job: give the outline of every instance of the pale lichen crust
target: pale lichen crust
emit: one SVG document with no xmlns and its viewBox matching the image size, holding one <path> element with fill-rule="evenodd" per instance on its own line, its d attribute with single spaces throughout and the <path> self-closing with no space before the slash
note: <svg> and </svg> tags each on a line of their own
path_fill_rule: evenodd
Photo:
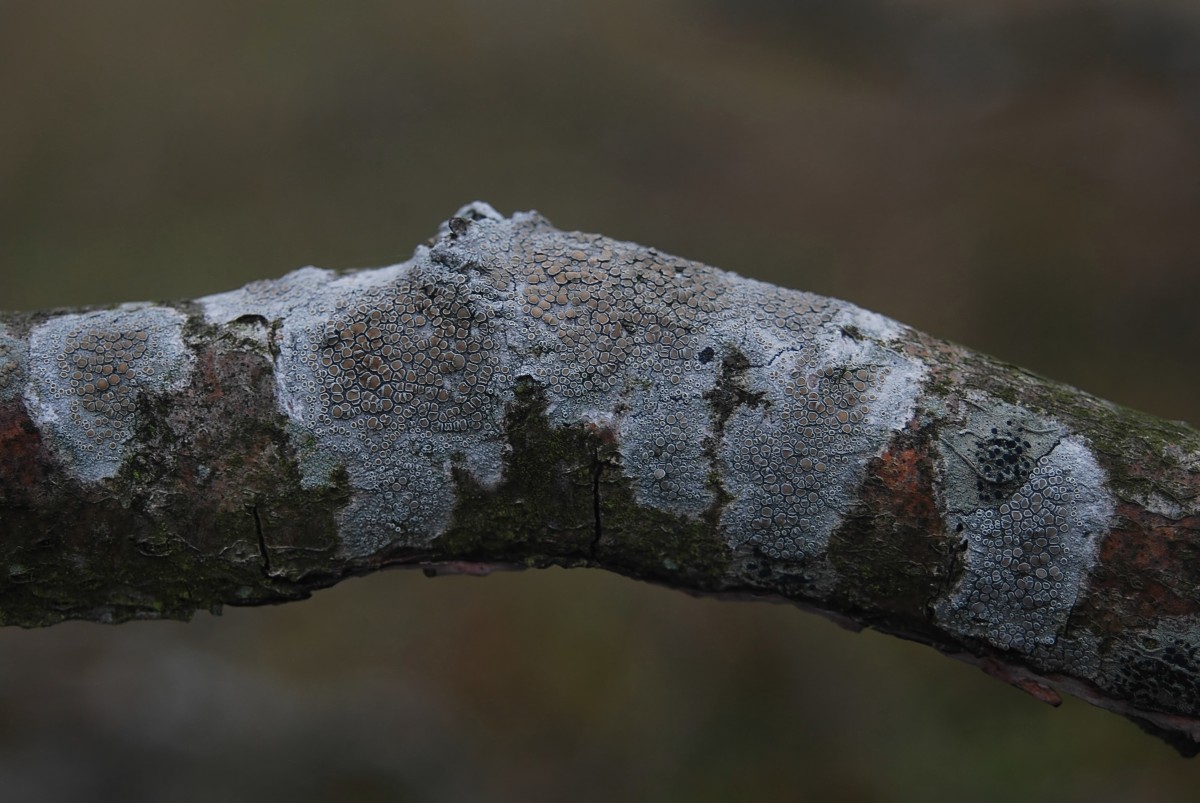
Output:
<svg viewBox="0 0 1200 803">
<path fill-rule="evenodd" d="M 935 610 L 938 619 L 951 633 L 983 639 L 995 647 L 1051 659 L 1059 650 L 1051 649 L 1061 635 L 1096 557 L 1098 539 L 1109 529 L 1114 504 L 1105 486 L 1105 474 L 1087 444 L 1058 426 L 1009 404 L 972 403 L 966 426 L 943 438 L 943 488 L 946 523 L 962 536 L 966 548 L 963 577 L 954 593 L 939 602 Z"/>
<path fill-rule="evenodd" d="M 733 498 L 722 519 L 736 545 L 750 545 L 775 560 L 794 561 L 822 556 L 831 535 L 855 501 L 869 460 L 883 451 L 891 437 L 912 418 L 924 368 L 884 345 L 899 330 L 896 324 L 841 301 L 743 280 L 731 293 L 730 303 L 747 314 L 741 346 L 751 366 L 746 373 L 747 389 L 761 399 L 760 405 L 740 407 L 729 419 L 720 451 L 723 474 Z"/>
<path fill-rule="evenodd" d="M 202 310 L 206 321 L 211 324 L 228 325 L 243 318 L 260 318 L 268 324 L 286 318 L 291 309 L 307 304 L 336 274 L 332 271 L 309 266 L 294 271 L 278 279 L 257 281 L 236 290 L 197 299 L 196 303 Z"/>
<path fill-rule="evenodd" d="M 511 378 L 499 370 L 502 341 L 495 321 L 503 300 L 498 292 L 465 273 L 451 271 L 430 260 L 427 249 L 420 249 L 410 262 L 388 268 L 345 275 L 309 268 L 283 278 L 277 295 L 266 282 L 200 301 L 209 322 L 226 326 L 248 315 L 279 324 L 275 337 L 277 401 L 294 425 L 305 486 L 329 485 L 336 474 L 345 470 L 353 494 L 338 523 L 344 551 L 349 557 L 365 557 L 393 545 L 420 546 L 447 526 L 455 502 L 450 467 L 460 464 L 486 480 L 500 465 L 503 400 Z"/>
<path fill-rule="evenodd" d="M 26 371 L 26 345 L 20 340 L 10 337 L 5 327 L 0 324 L 0 401 L 7 401 L 20 395 L 25 381 Z"/>
<path fill-rule="evenodd" d="M 145 395 L 171 392 L 185 385 L 195 359 L 182 339 L 186 316 L 171 308 L 146 305 L 125 305 L 120 308 L 54 317 L 34 328 L 29 337 L 29 379 L 25 388 L 25 401 L 32 417 L 66 464 L 83 481 L 94 482 L 114 476 L 128 453 L 140 419 L 138 408 Z"/>
<path fill-rule="evenodd" d="M 867 462 L 912 415 L 923 369 L 882 345 L 901 331 L 901 326 L 841 301 L 773 287 L 651 249 L 590 234 L 556 231 L 537 215 L 517 215 L 510 221 L 488 219 L 434 248 L 451 264 L 476 265 L 515 297 L 516 313 L 507 327 L 509 350 L 521 362 L 513 371 L 530 375 L 547 387 L 553 421 L 563 426 L 588 421 L 615 430 L 625 474 L 632 479 L 639 504 L 698 516 L 714 505 L 716 485 L 732 496 L 720 519 L 732 548 L 750 544 L 777 558 L 819 554 L 854 496 Z M 721 381 L 739 383 L 749 403 L 717 410 Z"/>
<path fill-rule="evenodd" d="M 458 461 L 480 476 L 495 472 L 500 461 L 503 400 L 510 377 L 497 371 L 500 342 L 495 320 L 500 300 L 495 292 L 466 275 L 448 272 L 420 253 L 411 263 L 384 271 L 358 274 L 329 282 L 319 302 L 293 311 L 281 332 L 277 375 L 281 401 L 300 426 L 316 438 L 315 448 L 303 450 L 306 482 L 325 482 L 335 467 L 344 465 L 358 494 L 343 515 L 343 535 L 349 555 L 368 555 L 392 543 L 418 544 L 446 527 L 455 500 L 449 479 L 451 464 Z"/>
</svg>

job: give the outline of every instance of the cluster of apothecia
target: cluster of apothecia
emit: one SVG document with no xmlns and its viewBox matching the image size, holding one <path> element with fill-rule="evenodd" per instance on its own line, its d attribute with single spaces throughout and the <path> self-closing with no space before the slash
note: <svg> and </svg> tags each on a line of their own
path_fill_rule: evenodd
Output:
<svg viewBox="0 0 1200 803">
<path fill-rule="evenodd" d="M 652 479 L 665 491 L 674 491 L 674 482 L 670 466 L 682 452 L 681 445 L 689 440 L 689 420 L 683 412 L 670 412 L 664 417 L 660 431 L 650 442 L 650 452 L 654 460 L 660 462 L 651 472 Z"/>
<path fill-rule="evenodd" d="M 122 331 L 110 329 L 89 329 L 77 328 L 68 336 L 65 349 L 58 357 L 58 377 L 64 392 L 75 397 L 71 403 L 72 421 L 83 428 L 85 436 L 99 444 L 113 437 L 115 433 L 128 425 L 135 410 L 138 384 L 142 377 L 153 375 L 154 366 L 138 364 L 146 352 L 149 335 L 145 329 Z M 85 417 L 82 412 L 93 414 Z"/>
<path fill-rule="evenodd" d="M 496 344 L 488 333 L 495 311 L 483 305 L 472 306 L 465 293 L 459 293 L 463 280 L 457 281 L 422 284 L 401 283 L 375 302 L 358 304 L 326 323 L 322 339 L 313 346 L 310 365 L 321 380 L 318 390 L 323 423 L 336 428 L 369 431 L 387 430 L 394 423 L 403 430 L 415 427 L 440 431 L 467 431 L 482 427 L 483 392 L 496 370 L 489 357 Z"/>
<path fill-rule="evenodd" d="M 179 388 L 189 378 L 195 358 L 182 340 L 186 316 L 173 308 L 139 305 L 126 305 L 116 309 L 52 317 L 31 330 L 29 337 L 29 371 L 25 394 L 33 419 L 72 465 L 79 476 L 93 481 L 113 476 L 119 469 L 138 425 L 140 403 L 147 393 L 160 393 Z"/>
<path fill-rule="evenodd" d="M 1076 588 L 1065 589 L 1072 597 L 1064 598 L 1063 582 L 1071 564 L 1069 533 L 1080 526 L 1072 517 L 1077 498 L 1076 481 L 1048 456 L 1041 459 L 1021 488 L 998 507 L 978 511 L 967 518 L 967 535 L 977 550 L 986 555 L 986 563 L 965 582 L 963 603 L 967 614 L 987 629 L 990 640 L 999 645 L 1028 651 L 1055 634 L 1059 623 L 1049 617 L 1072 603 Z"/>
<path fill-rule="evenodd" d="M 842 487 L 857 437 L 862 434 L 879 371 L 870 367 L 847 368 L 821 367 L 803 356 L 787 376 L 777 431 L 759 434 L 741 446 L 739 463 L 759 478 L 761 504 L 750 524 L 754 533 L 750 540 L 773 558 L 795 558 L 812 552 L 816 547 L 813 530 L 818 519 L 827 518 L 831 508 L 838 508 L 838 498 L 852 489 Z"/>
<path fill-rule="evenodd" d="M 717 272 L 698 263 L 664 256 L 652 250 L 634 248 L 594 235 L 577 234 L 548 236 L 534 230 L 514 240 L 508 258 L 518 281 L 521 310 L 557 339 L 566 358 L 561 366 L 547 377 L 548 385 L 565 398 L 610 389 L 627 363 L 641 367 L 656 363 L 669 381 L 679 382 L 684 362 L 695 357 L 694 331 L 701 318 L 719 310 Z"/>
<path fill-rule="evenodd" d="M 976 439 L 974 446 L 974 458 L 977 475 L 977 488 L 981 502 L 991 504 L 998 503 L 1009 497 L 1031 472 L 1034 466 L 1032 450 L 1033 446 L 1027 438 L 1025 427 L 1008 420 L 1004 427 L 992 427 L 988 435 Z"/>
<path fill-rule="evenodd" d="M 835 322 L 853 314 L 853 307 L 835 300 L 754 283 L 744 306 L 767 343 L 778 343 L 779 353 L 766 355 L 764 392 L 769 403 L 762 414 L 731 419 L 725 447 L 737 501 L 730 507 L 749 524 L 747 541 L 770 558 L 794 561 L 823 553 L 829 535 L 854 494 L 865 467 L 865 458 L 875 451 L 884 432 L 868 426 L 869 415 L 889 369 L 873 363 L 871 347 L 844 336 Z"/>
<path fill-rule="evenodd" d="M 1200 649 L 1196 645 L 1196 628 L 1200 623 L 1196 616 L 1179 617 L 1162 617 L 1154 629 L 1140 636 L 1130 636 L 1128 642 L 1116 645 L 1113 651 L 1115 660 L 1106 667 L 1112 682 L 1126 697 L 1140 706 L 1153 710 L 1159 708 L 1169 710 L 1182 702 L 1184 708 L 1194 714 L 1200 713 L 1200 701 L 1195 693 L 1200 678 Z"/>
<path fill-rule="evenodd" d="M 747 310 L 759 324 L 780 328 L 790 333 L 810 337 L 834 320 L 840 302 L 810 293 L 761 285 L 755 294 L 754 302 Z"/>
</svg>

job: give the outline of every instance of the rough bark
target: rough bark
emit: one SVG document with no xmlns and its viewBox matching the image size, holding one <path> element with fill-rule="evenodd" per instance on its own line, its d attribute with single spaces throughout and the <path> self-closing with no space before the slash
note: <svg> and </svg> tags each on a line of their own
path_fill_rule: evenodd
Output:
<svg viewBox="0 0 1200 803">
<path fill-rule="evenodd" d="M 1200 746 L 1200 436 L 1186 425 L 1157 420 L 930 337 L 846 303 L 759 283 L 632 244 L 556 230 L 534 213 L 503 217 L 475 203 L 445 223 L 437 238 L 400 266 L 342 274 L 313 268 L 198 301 L 0 315 L 0 623 L 30 627 L 70 619 L 186 618 L 197 609 L 291 601 L 350 576 L 393 566 L 484 573 L 494 567 L 592 566 L 698 593 L 785 599 L 843 620 L 930 644 L 1055 703 L 1058 688 L 1128 716 L 1189 754 Z"/>
</svg>

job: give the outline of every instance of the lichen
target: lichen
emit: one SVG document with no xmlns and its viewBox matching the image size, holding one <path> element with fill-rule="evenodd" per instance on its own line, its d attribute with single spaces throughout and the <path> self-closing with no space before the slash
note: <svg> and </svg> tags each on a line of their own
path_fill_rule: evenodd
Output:
<svg viewBox="0 0 1200 803">
<path fill-rule="evenodd" d="M 62 458 L 83 481 L 94 482 L 114 476 L 128 453 L 134 430 L 138 426 L 141 403 L 152 394 L 166 394 L 178 389 L 187 381 L 193 360 L 181 337 L 186 317 L 172 308 L 143 305 L 127 305 L 116 309 L 53 317 L 34 329 L 29 336 L 29 376 L 24 398 L 40 429 L 49 436 Z"/>
<path fill-rule="evenodd" d="M 472 474 L 485 476 L 499 464 L 501 400 L 512 379 L 497 369 L 502 342 L 496 326 L 497 293 L 468 276 L 437 266 L 422 249 L 410 263 L 341 277 L 311 270 L 294 282 L 319 291 L 302 297 L 288 291 L 276 305 L 260 287 L 253 298 L 208 303 L 209 313 L 221 309 L 221 318 L 255 309 L 268 320 L 283 319 L 274 338 L 278 401 L 299 444 L 305 485 L 326 486 L 333 471 L 345 470 L 354 493 L 338 524 L 344 555 L 361 558 L 395 546 L 426 543 L 447 526 L 455 497 L 449 475 L 452 455 L 461 455 Z"/>
<path fill-rule="evenodd" d="M 1161 617 L 1152 624 L 1123 634 L 1104 652 L 1101 673 L 1105 683 L 1143 710 L 1200 716 L 1200 631 L 1200 616 Z"/>
<path fill-rule="evenodd" d="M 942 493 L 948 514 L 964 514 L 1000 504 L 1011 497 L 1028 479 L 1038 461 L 1052 450 L 1067 432 L 1063 426 L 1021 407 L 979 394 L 977 399 L 962 399 L 959 417 L 947 412 L 948 424 L 940 428 L 939 440 L 944 456 L 942 463 Z"/>
<path fill-rule="evenodd" d="M 709 414 L 703 395 L 714 386 L 717 365 L 699 355 L 725 349 L 740 335 L 721 324 L 721 294 L 728 283 L 724 274 L 700 264 L 595 235 L 555 230 L 537 215 L 516 215 L 510 220 L 490 216 L 445 237 L 430 252 L 434 260 L 448 266 L 476 269 L 508 298 L 504 318 L 505 339 L 517 373 L 527 375 L 546 387 L 549 419 L 557 425 L 601 422 L 614 429 L 622 446 L 622 462 L 642 503 L 697 517 L 712 504 L 703 456 Z"/>
<path fill-rule="evenodd" d="M 332 562 L 336 540 L 336 513 L 349 495 L 343 476 L 320 488 L 304 488 L 284 417 L 273 404 L 274 382 L 271 359 L 262 350 L 246 347 L 237 328 L 205 326 L 190 318 L 182 328 L 189 355 L 187 376 L 173 391 L 139 394 L 120 466 L 100 487 L 78 474 L 56 449 L 47 449 L 43 428 L 33 426 L 22 403 L 0 403 L 0 453 L 18 458 L 13 464 L 0 460 L 0 497 L 7 515 L 0 517 L 0 565 L 18 565 L 21 571 L 0 587 L 0 617 L 6 623 L 32 627 L 74 617 L 116 622 L 138 618 L 188 618 L 194 611 L 227 603 L 251 604 L 300 598 L 354 570 Z"/>
<path fill-rule="evenodd" d="M 729 499 L 722 500 L 722 526 L 735 549 L 750 540 L 770 555 L 820 552 L 867 459 L 883 448 L 888 434 L 902 426 L 913 408 L 921 366 L 878 344 L 901 333 L 899 326 L 846 303 L 754 282 L 649 249 L 577 232 L 561 233 L 533 214 L 501 220 L 489 215 L 469 226 L 451 227 L 430 253 L 436 263 L 476 271 L 514 299 L 505 317 L 506 344 L 518 370 L 546 386 L 549 418 L 558 426 L 589 422 L 611 427 L 619 445 L 621 467 L 633 485 L 638 505 L 698 520 L 716 505 L 712 454 Z M 722 396 L 721 381 L 734 359 L 745 361 L 743 395 L 765 399 L 758 410 Z M 843 325 L 863 331 L 875 339 L 848 342 Z"/>
<path fill-rule="evenodd" d="M 748 545 L 773 557 L 818 555 L 849 504 L 867 463 L 911 415 L 923 367 L 886 346 L 903 327 L 848 304 L 754 282 L 657 251 L 595 235 L 555 230 L 535 213 L 502 218 L 487 206 L 473 204 L 444 225 L 436 241 L 402 265 L 340 276 L 310 268 L 285 278 L 275 291 L 266 284 L 200 301 L 207 318 L 227 325 L 248 318 L 273 322 L 278 404 L 290 423 L 307 485 L 322 487 L 334 470 L 345 469 L 353 492 L 339 524 L 344 554 L 355 557 L 426 547 L 449 527 L 460 496 L 494 489 L 505 443 L 504 416 L 520 375 L 544 389 L 546 419 L 553 429 L 605 429 L 618 452 L 614 458 L 641 511 L 659 511 L 712 533 L 714 509 L 732 550 Z"/>
<path fill-rule="evenodd" d="M 1068 436 L 1039 458 L 1019 488 L 1004 501 L 992 501 L 965 515 L 949 509 L 945 517 L 966 541 L 965 575 L 954 593 L 941 600 L 936 608 L 937 619 L 950 630 L 966 637 L 981 637 L 997 648 L 1032 654 L 1039 646 L 1052 645 L 1061 633 L 1097 555 L 1097 542 L 1109 530 L 1113 503 L 1106 488 L 1104 474 L 1088 446 L 1075 436 Z"/>
<path fill-rule="evenodd" d="M 829 538 L 851 506 L 869 460 L 882 451 L 893 434 L 904 427 L 913 412 L 923 367 L 870 339 L 852 339 L 841 330 L 844 322 L 860 328 L 868 322 L 853 305 L 773 288 L 769 292 L 756 284 L 748 289 L 760 295 L 738 306 L 762 312 L 746 335 L 747 358 L 758 367 L 747 372 L 748 388 L 765 402 L 757 407 L 742 406 L 733 412 L 725 423 L 720 455 L 723 476 L 734 499 L 726 509 L 723 523 L 736 537 L 735 546 L 747 544 L 770 558 L 792 561 L 823 555 Z M 790 348 L 776 350 L 786 341 Z"/>
<path fill-rule="evenodd" d="M 206 322 L 216 325 L 227 326 L 247 317 L 259 317 L 268 322 L 285 319 L 293 308 L 302 307 L 309 303 L 314 295 L 321 293 L 325 285 L 337 277 L 335 272 L 310 266 L 293 271 L 278 279 L 256 281 L 236 290 L 204 297 L 196 300 Z"/>
</svg>

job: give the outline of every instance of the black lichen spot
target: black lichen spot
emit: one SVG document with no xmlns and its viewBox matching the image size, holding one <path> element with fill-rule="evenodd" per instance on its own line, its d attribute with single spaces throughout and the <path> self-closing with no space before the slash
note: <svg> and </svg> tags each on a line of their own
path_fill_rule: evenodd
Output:
<svg viewBox="0 0 1200 803">
<path fill-rule="evenodd" d="M 707 364 L 713 360 L 715 353 L 711 347 L 705 347 L 698 355 L 699 362 L 702 364 Z"/>
<path fill-rule="evenodd" d="M 466 233 L 470 225 L 470 220 L 460 217 L 451 217 L 448 222 L 448 226 L 453 237 L 460 237 Z"/>
<path fill-rule="evenodd" d="M 997 504 L 1013 496 L 1033 471 L 1035 462 L 1031 454 L 1032 446 L 1026 436 L 1026 429 L 1010 420 L 1005 428 L 993 427 L 988 435 L 975 439 L 974 454 L 978 471 L 977 488 L 981 501 L 986 504 Z"/>
<path fill-rule="evenodd" d="M 1115 655 L 1114 687 L 1119 694 L 1144 710 L 1174 712 L 1180 709 L 1193 716 L 1200 712 L 1196 691 L 1200 682 L 1200 650 L 1185 639 L 1173 636 L 1165 639 L 1158 649 L 1147 649 L 1141 645 L 1130 645 L 1118 649 Z"/>
</svg>

